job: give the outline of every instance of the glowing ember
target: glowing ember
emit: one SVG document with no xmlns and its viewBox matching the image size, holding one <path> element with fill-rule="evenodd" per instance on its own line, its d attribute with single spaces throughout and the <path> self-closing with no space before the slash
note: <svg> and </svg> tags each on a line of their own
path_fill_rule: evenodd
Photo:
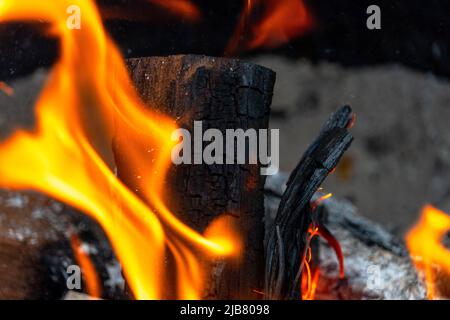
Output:
<svg viewBox="0 0 450 320">
<path fill-rule="evenodd" d="M 265 0 L 259 1 L 251 0 L 247 0 L 240 19 L 233 36 L 228 45 L 226 52 L 229 55 L 235 53 L 238 48 L 242 38 L 247 38 L 247 33 L 249 33 L 248 38 L 243 45 L 243 50 L 252 50 L 258 48 L 272 48 L 280 46 L 286 43 L 290 40 L 300 36 L 310 29 L 313 24 L 313 19 L 302 0 Z M 250 22 L 254 19 L 254 13 L 262 11 L 262 13 L 255 23 Z"/>
<path fill-rule="evenodd" d="M 303 259 L 302 265 L 303 269 L 301 281 L 301 291 L 303 300 L 314 300 L 314 296 L 317 285 L 319 278 L 320 270 L 318 267 L 314 270 L 312 276 L 311 266 L 310 266 L 312 259 L 312 250 L 310 246 L 311 241 L 318 233 L 318 227 L 311 226 L 308 231 L 309 235 L 308 242 L 307 240 L 308 248 L 306 252 L 306 256 Z"/>
<path fill-rule="evenodd" d="M 170 253 L 176 262 L 178 292 L 176 297 L 193 299 L 200 298 L 204 280 L 202 260 L 199 256 L 230 256 L 239 246 L 235 233 L 225 228 L 228 224 L 215 223 L 206 237 L 201 235 L 178 220 L 166 206 L 162 199 L 164 180 L 171 163 L 169 155 L 175 142 L 170 139 L 175 126 L 173 120 L 144 108 L 133 88 L 119 50 L 105 33 L 99 14 L 92 0 L 65 0 L 43 1 L 37 6 L 35 0 L 0 0 L 0 22 L 21 21 L 46 21 L 49 26 L 48 33 L 59 38 L 61 49 L 60 58 L 54 67 L 36 105 L 36 128 L 32 131 L 17 130 L 8 140 L 0 145 L 0 186 L 15 189 L 32 189 L 42 192 L 81 210 L 98 221 L 105 231 L 123 268 L 126 279 L 135 296 L 140 299 L 157 299 L 163 297 L 165 271 L 163 258 Z M 140 199 L 114 175 L 114 159 L 111 147 L 113 138 L 127 154 L 129 165 L 139 170 L 141 178 L 138 186 L 144 199 Z M 78 6 L 82 15 L 81 30 L 71 30 L 66 23 L 68 6 Z M 154 148 L 151 156 L 145 151 Z"/>
<path fill-rule="evenodd" d="M 303 269 L 301 281 L 302 300 L 314 300 L 316 290 L 320 275 L 320 268 L 318 267 L 313 271 L 311 270 L 312 250 L 310 245 L 312 240 L 315 236 L 321 236 L 331 247 L 335 253 L 339 263 L 339 278 L 342 279 L 345 277 L 344 264 L 344 258 L 341 246 L 337 240 L 325 226 L 321 225 L 318 226 L 313 222 L 308 230 L 308 239 L 307 244 L 308 248 L 302 264 Z M 329 193 L 320 197 L 311 204 L 311 209 L 314 213 L 320 203 L 332 197 L 332 193 Z"/>
<path fill-rule="evenodd" d="M 337 240 L 328 229 L 323 226 L 319 226 L 315 232 L 315 233 L 327 241 L 328 245 L 332 248 L 335 253 L 338 260 L 339 266 L 339 278 L 342 279 L 345 277 L 344 258 L 341 246 Z"/>
<path fill-rule="evenodd" d="M 407 246 L 411 256 L 417 269 L 424 275 L 427 289 L 427 295 L 429 299 L 435 299 L 443 296 L 450 297 L 450 250 L 445 247 L 442 243 L 444 237 L 450 230 L 450 216 L 430 205 L 426 205 L 422 210 L 421 216 L 419 221 L 409 232 L 406 237 Z"/>
<path fill-rule="evenodd" d="M 314 300 L 318 282 L 319 280 L 320 274 L 320 270 L 318 267 L 313 273 L 313 275 L 311 275 L 311 270 L 309 264 L 306 259 L 304 261 L 305 269 L 306 273 L 303 273 L 302 278 L 302 300 Z"/>
</svg>

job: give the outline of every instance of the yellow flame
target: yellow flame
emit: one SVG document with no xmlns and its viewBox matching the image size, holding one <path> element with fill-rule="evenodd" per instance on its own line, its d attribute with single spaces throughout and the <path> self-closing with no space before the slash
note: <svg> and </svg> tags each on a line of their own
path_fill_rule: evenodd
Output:
<svg viewBox="0 0 450 320">
<path fill-rule="evenodd" d="M 45 21 L 49 26 L 49 33 L 60 40 L 61 53 L 36 104 L 36 128 L 32 131 L 17 130 L 9 139 L 0 145 L 0 187 L 38 190 L 79 209 L 97 220 L 106 232 L 123 267 L 125 276 L 135 296 L 140 299 L 157 299 L 163 297 L 164 259 L 167 247 L 177 262 L 177 278 L 181 287 L 178 291 L 178 298 L 200 298 L 203 283 L 201 263 L 197 256 L 198 251 L 225 256 L 231 254 L 237 239 L 233 235 L 218 243 L 196 232 L 178 220 L 166 206 L 162 199 L 164 180 L 170 166 L 171 134 L 176 127 L 173 120 L 145 108 L 133 88 L 123 61 L 118 49 L 106 34 L 93 0 L 63 0 L 43 1 L 36 5 L 36 0 L 0 0 L 0 22 L 21 21 Z M 114 175 L 114 155 L 111 147 L 113 139 L 126 153 L 127 166 L 138 169 L 142 179 L 139 185 L 143 199 L 139 198 Z M 66 24 L 68 6 L 77 5 L 81 13 L 81 29 L 70 29 Z M 151 158 L 145 150 L 156 149 Z M 227 230 L 221 230 L 221 234 L 227 234 Z"/>
<path fill-rule="evenodd" d="M 408 233 L 406 237 L 406 241 L 408 249 L 417 269 L 423 273 L 425 277 L 428 299 L 434 299 L 439 296 L 437 271 L 439 271 L 439 278 L 445 281 L 450 279 L 450 251 L 442 244 L 442 240 L 446 233 L 450 231 L 450 216 L 430 205 L 426 205 L 422 210 L 421 216 L 418 222 Z"/>
</svg>

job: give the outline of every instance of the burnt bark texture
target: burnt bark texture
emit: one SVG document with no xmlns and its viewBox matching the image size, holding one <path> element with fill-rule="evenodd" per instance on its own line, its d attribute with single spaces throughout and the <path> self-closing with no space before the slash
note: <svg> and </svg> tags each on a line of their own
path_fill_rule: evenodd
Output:
<svg viewBox="0 0 450 320">
<path fill-rule="evenodd" d="M 88 217 L 73 209 L 43 195 L 35 192 L 27 191 L 18 192 L 0 189 L 0 300 L 9 299 L 61 299 L 68 289 L 67 278 L 74 273 L 66 271 L 68 266 L 80 264 L 74 255 L 68 234 L 76 234 L 81 241 L 88 247 L 92 249 L 90 256 L 100 278 L 102 286 L 102 297 L 108 299 L 125 299 L 122 288 L 118 285 L 113 284 L 113 277 L 107 269 L 118 265 L 106 236 L 99 225 Z M 86 292 L 86 284 L 83 279 L 79 292 Z"/>
<path fill-rule="evenodd" d="M 225 137 L 225 129 L 267 129 L 275 75 L 273 71 L 257 65 L 236 60 L 192 55 L 180 55 L 165 57 L 154 57 L 131 59 L 127 61 L 131 77 L 143 101 L 150 107 L 154 108 L 176 120 L 178 127 L 188 129 L 193 137 L 193 129 L 194 121 L 202 121 L 203 131 L 212 128 L 219 129 Z M 243 238 L 243 254 L 239 266 L 229 261 L 216 261 L 210 271 L 203 297 L 211 299 L 253 299 L 259 296 L 253 291 L 263 289 L 264 273 L 264 251 L 263 247 L 264 229 L 264 199 L 263 190 L 265 179 L 260 173 L 260 165 L 237 164 L 229 165 L 183 164 L 172 167 L 168 177 L 166 202 L 171 210 L 183 221 L 199 232 L 203 232 L 213 219 L 223 214 L 228 214 L 237 219 L 238 230 Z M 116 154 L 116 160 L 124 156 L 119 150 Z"/>
<path fill-rule="evenodd" d="M 290 176 L 280 203 L 274 223 L 269 232 L 266 247 L 266 276 L 265 285 L 266 299 L 301 299 L 300 281 L 304 258 L 309 244 L 309 235 L 308 230 L 312 223 L 314 210 L 310 204 L 311 199 L 327 176 L 333 171 L 341 157 L 351 144 L 353 138 L 348 130 L 354 119 L 350 106 L 344 106 L 332 115 L 325 124 L 316 140 L 311 144 Z"/>
</svg>

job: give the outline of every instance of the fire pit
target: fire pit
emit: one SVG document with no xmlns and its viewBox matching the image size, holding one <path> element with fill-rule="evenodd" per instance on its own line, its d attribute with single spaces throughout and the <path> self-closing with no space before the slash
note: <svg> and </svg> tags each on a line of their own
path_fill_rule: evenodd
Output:
<svg viewBox="0 0 450 320">
<path fill-rule="evenodd" d="M 24 28 L 13 23 L 38 23 L 32 30 L 51 37 L 42 50 L 49 50 L 47 68 L 16 76 L 12 73 L 0 79 L 0 104 L 5 105 L 0 115 L 0 299 L 41 299 L 248 300 L 263 301 L 276 300 L 445 299 L 450 297 L 450 252 L 448 242 L 450 217 L 435 204 L 448 204 L 450 187 L 443 177 L 450 177 L 450 143 L 444 134 L 448 126 L 439 124 L 418 137 L 413 151 L 402 137 L 418 124 L 380 107 L 375 116 L 357 103 L 353 96 L 375 107 L 383 104 L 381 91 L 365 100 L 353 86 L 345 87 L 346 100 L 334 99 L 320 79 L 333 78 L 332 85 L 340 83 L 338 67 L 326 65 L 276 63 L 280 57 L 251 57 L 262 50 L 280 54 L 275 48 L 290 46 L 291 40 L 314 35 L 321 23 L 307 3 L 301 0 L 265 1 L 242 1 L 234 12 L 236 19 L 220 51 L 213 55 L 177 53 L 160 55 L 127 53 L 126 40 L 112 38 L 119 19 L 132 34 L 130 23 L 165 25 L 166 20 L 192 26 L 206 19 L 203 4 L 192 1 L 144 1 L 135 7 L 107 1 L 50 1 L 37 8 L 29 1 L 0 0 L 0 20 L 6 29 Z M 432 182 L 441 191 L 432 204 L 422 203 L 421 217 L 415 225 L 389 225 L 389 219 L 375 222 L 378 216 L 365 216 L 367 192 L 382 179 L 393 183 L 393 177 L 378 176 L 380 167 L 390 173 L 400 162 L 413 179 L 421 174 L 416 149 L 426 144 L 434 167 Z M 214 310 L 188 304 L 179 310 L 182 315 L 213 315 Z M 232 309 L 233 314 L 266 314 L 265 306 L 256 304 Z M 395 131 L 368 137 L 365 130 L 378 130 L 380 113 Z M 441 112 L 439 102 L 427 109 L 412 105 L 428 120 Z M 380 199 L 380 210 L 387 210 L 395 194 Z M 359 171 L 365 174 L 366 184 L 352 180 Z M 357 78 L 372 87 L 371 74 Z M 302 153 L 295 153 L 293 143 L 302 145 Z M 261 65 L 266 58 L 275 70 Z M 403 99 L 401 92 L 389 92 L 398 99 Z M 432 85 L 436 92 L 447 83 Z M 362 74 L 361 70 L 348 69 L 353 74 Z M 332 188 L 325 182 L 329 175 Z"/>
</svg>

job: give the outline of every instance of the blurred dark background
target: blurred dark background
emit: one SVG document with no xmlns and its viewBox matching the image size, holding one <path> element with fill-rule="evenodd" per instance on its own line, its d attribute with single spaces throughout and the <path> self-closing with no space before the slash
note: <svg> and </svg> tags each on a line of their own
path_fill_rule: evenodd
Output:
<svg viewBox="0 0 450 320">
<path fill-rule="evenodd" d="M 301 37 L 293 40 L 281 47 L 268 51 L 292 58 L 306 57 L 314 62 L 325 60 L 348 66 L 362 66 L 395 62 L 420 70 L 446 77 L 450 75 L 450 63 L 447 58 L 450 48 L 450 3 L 445 0 L 430 0 L 426 2 L 418 0 L 383 0 L 373 1 L 359 0 L 355 1 L 347 0 L 304 0 L 316 23 L 313 29 Z M 98 0 L 107 29 L 120 46 L 125 56 L 130 57 L 184 53 L 192 53 L 218 56 L 222 55 L 238 21 L 245 3 L 244 0 L 213 1 L 207 0 L 193 0 L 199 7 L 203 16 L 199 22 L 188 21 L 144 0 Z M 35 26 L 27 24 L 15 24 L 0 27 L 0 79 L 10 79 L 29 72 L 41 66 L 48 66 L 57 56 L 57 44 L 40 36 Z M 382 12 L 382 29 L 373 31 L 366 28 L 366 8 L 372 4 L 378 5 Z M 265 51 L 259 50 L 245 53 L 254 55 Z"/>
</svg>

